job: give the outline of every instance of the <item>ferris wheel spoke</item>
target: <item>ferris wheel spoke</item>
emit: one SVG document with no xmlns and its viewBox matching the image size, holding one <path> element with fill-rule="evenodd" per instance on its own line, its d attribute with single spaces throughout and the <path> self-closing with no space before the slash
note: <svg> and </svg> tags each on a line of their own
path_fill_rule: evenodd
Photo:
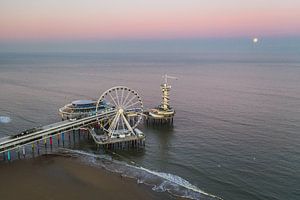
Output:
<svg viewBox="0 0 300 200">
<path fill-rule="evenodd" d="M 125 107 L 129 105 L 136 97 L 137 96 L 133 96 L 124 106 Z"/>
<path fill-rule="evenodd" d="M 118 112 L 114 117 L 112 121 L 111 122 L 109 129 L 113 128 L 115 124 L 119 114 Z"/>
<path fill-rule="evenodd" d="M 119 104 L 117 104 L 119 108 L 120 105 L 118 92 L 116 91 L 119 89 L 115 89 L 115 91 L 117 102 Z"/>
<path fill-rule="evenodd" d="M 121 114 L 121 116 L 123 119 L 128 130 L 133 134 L 134 134 L 133 130 L 129 123 L 125 117 L 124 114 Z"/>
<path fill-rule="evenodd" d="M 120 116 L 119 115 L 118 123 L 117 130 L 121 130 L 122 117 Z"/>
<path fill-rule="evenodd" d="M 122 103 L 122 107 L 123 106 L 125 102 L 126 102 L 131 92 L 127 90 L 128 93 L 127 94 L 125 98 Z"/>
<path fill-rule="evenodd" d="M 121 114 L 118 114 L 115 121 L 113 128 L 112 126 L 113 129 L 111 130 L 116 130 L 117 128 L 118 123 L 120 115 Z"/>
<path fill-rule="evenodd" d="M 124 93 L 124 89 L 122 89 L 120 103 L 121 106 L 123 102 Z"/>
<path fill-rule="evenodd" d="M 117 124 L 117 120 L 118 120 L 120 115 L 118 112 L 117 114 L 113 120 L 109 128 L 108 127 L 109 132 L 113 132 L 114 131 Z"/>
<path fill-rule="evenodd" d="M 126 109 L 131 107 L 140 103 L 140 101 L 136 101 L 138 102 L 135 102 L 129 105 L 124 107 L 124 110 L 126 110 Z"/>
<path fill-rule="evenodd" d="M 118 105 L 115 100 L 110 93 L 108 93 L 110 97 L 113 101 L 116 106 L 118 106 Z"/>
<path fill-rule="evenodd" d="M 120 123 L 119 125 L 120 121 L 120 117 L 119 115 L 117 122 L 116 123 L 116 127 L 115 125 L 114 131 L 116 131 L 120 130 L 119 127 Z"/>
<path fill-rule="evenodd" d="M 123 117 L 121 117 L 122 127 L 124 131 L 125 129 L 125 127 Z"/>
<path fill-rule="evenodd" d="M 115 129 L 113 130 L 119 130 L 119 125 L 120 119 L 118 119 L 116 123 Z"/>
</svg>

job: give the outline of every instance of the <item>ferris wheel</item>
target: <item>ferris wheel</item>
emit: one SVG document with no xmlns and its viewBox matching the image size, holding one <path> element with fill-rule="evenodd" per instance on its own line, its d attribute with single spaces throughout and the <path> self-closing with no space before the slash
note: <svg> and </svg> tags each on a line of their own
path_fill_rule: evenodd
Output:
<svg viewBox="0 0 300 200">
<path fill-rule="evenodd" d="M 142 120 L 143 108 L 143 104 L 141 98 L 138 93 L 131 89 L 127 87 L 123 86 L 116 86 L 104 92 L 100 97 L 97 102 L 96 109 L 96 114 L 103 113 L 107 116 L 96 119 L 98 123 L 107 135 L 112 138 L 119 137 L 123 137 L 132 135 L 136 135 L 135 134 L 134 130 Z M 105 112 L 108 111 L 116 111 L 111 114 L 111 112 Z"/>
</svg>

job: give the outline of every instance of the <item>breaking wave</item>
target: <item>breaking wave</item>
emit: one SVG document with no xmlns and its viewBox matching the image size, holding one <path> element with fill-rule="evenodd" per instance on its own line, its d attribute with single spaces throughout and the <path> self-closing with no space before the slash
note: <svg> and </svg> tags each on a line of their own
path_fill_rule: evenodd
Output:
<svg viewBox="0 0 300 200">
<path fill-rule="evenodd" d="M 0 116 L 0 123 L 10 123 L 11 122 L 11 118 L 7 116 Z"/>
<path fill-rule="evenodd" d="M 103 168 L 109 171 L 120 174 L 124 177 L 127 177 L 136 179 L 138 184 L 144 184 L 152 186 L 152 190 L 159 192 L 167 192 L 175 196 L 177 196 L 191 199 L 212 200 L 222 200 L 222 198 L 216 196 L 205 192 L 181 177 L 173 174 L 161 172 L 154 171 L 137 165 L 133 162 L 130 162 L 135 165 L 132 165 L 122 161 L 115 160 L 108 155 L 99 155 L 79 150 L 64 149 L 60 149 L 60 153 L 70 154 L 74 156 L 79 157 L 83 161 L 89 165 Z"/>
</svg>

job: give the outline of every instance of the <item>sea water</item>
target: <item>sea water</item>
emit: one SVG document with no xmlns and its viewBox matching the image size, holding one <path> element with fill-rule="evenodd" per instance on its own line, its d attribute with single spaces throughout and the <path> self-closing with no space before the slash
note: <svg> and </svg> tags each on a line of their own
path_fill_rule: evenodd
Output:
<svg viewBox="0 0 300 200">
<path fill-rule="evenodd" d="M 184 51 L 144 52 L 81 52 L 5 53 L 0 53 L 0 136 L 12 135 L 26 129 L 59 121 L 58 108 L 74 100 L 81 99 L 97 99 L 105 90 L 117 85 L 125 85 L 137 91 L 142 98 L 146 108 L 150 108 L 159 104 L 161 100 L 160 84 L 163 80 L 162 75 L 166 73 L 178 77 L 178 80 L 171 80 L 171 104 L 176 110 L 173 127 L 149 127 L 141 125 L 140 129 L 144 131 L 147 137 L 145 150 L 141 152 L 132 151 L 118 152 L 118 163 L 114 164 L 116 170 L 125 164 L 132 165 L 130 177 L 134 171 L 138 171 L 139 182 L 154 183 L 151 187 L 158 192 L 171 190 L 174 194 L 196 198 L 213 197 L 227 199 L 298 199 L 300 195 L 299 187 L 300 182 L 300 57 L 291 50 L 284 51 L 268 49 L 260 50 L 212 51 L 208 47 L 209 51 L 204 50 L 188 52 Z M 77 151 L 89 152 L 88 146 Z M 162 178 L 157 181 L 155 177 Z"/>
</svg>

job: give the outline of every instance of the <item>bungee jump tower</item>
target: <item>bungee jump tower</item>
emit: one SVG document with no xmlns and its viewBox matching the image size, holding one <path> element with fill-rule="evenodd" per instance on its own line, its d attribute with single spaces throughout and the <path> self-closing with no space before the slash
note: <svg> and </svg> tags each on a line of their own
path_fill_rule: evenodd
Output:
<svg viewBox="0 0 300 200">
<path fill-rule="evenodd" d="M 166 73 L 163 77 L 164 78 L 164 82 L 162 83 L 160 87 L 162 92 L 162 101 L 160 105 L 154 108 L 145 111 L 145 120 L 147 125 L 161 125 L 166 124 L 173 125 L 173 118 L 175 114 L 175 109 L 170 106 L 170 95 L 171 85 L 168 84 L 168 79 L 176 79 L 177 81 L 177 78 L 172 76 L 168 76 Z"/>
</svg>

